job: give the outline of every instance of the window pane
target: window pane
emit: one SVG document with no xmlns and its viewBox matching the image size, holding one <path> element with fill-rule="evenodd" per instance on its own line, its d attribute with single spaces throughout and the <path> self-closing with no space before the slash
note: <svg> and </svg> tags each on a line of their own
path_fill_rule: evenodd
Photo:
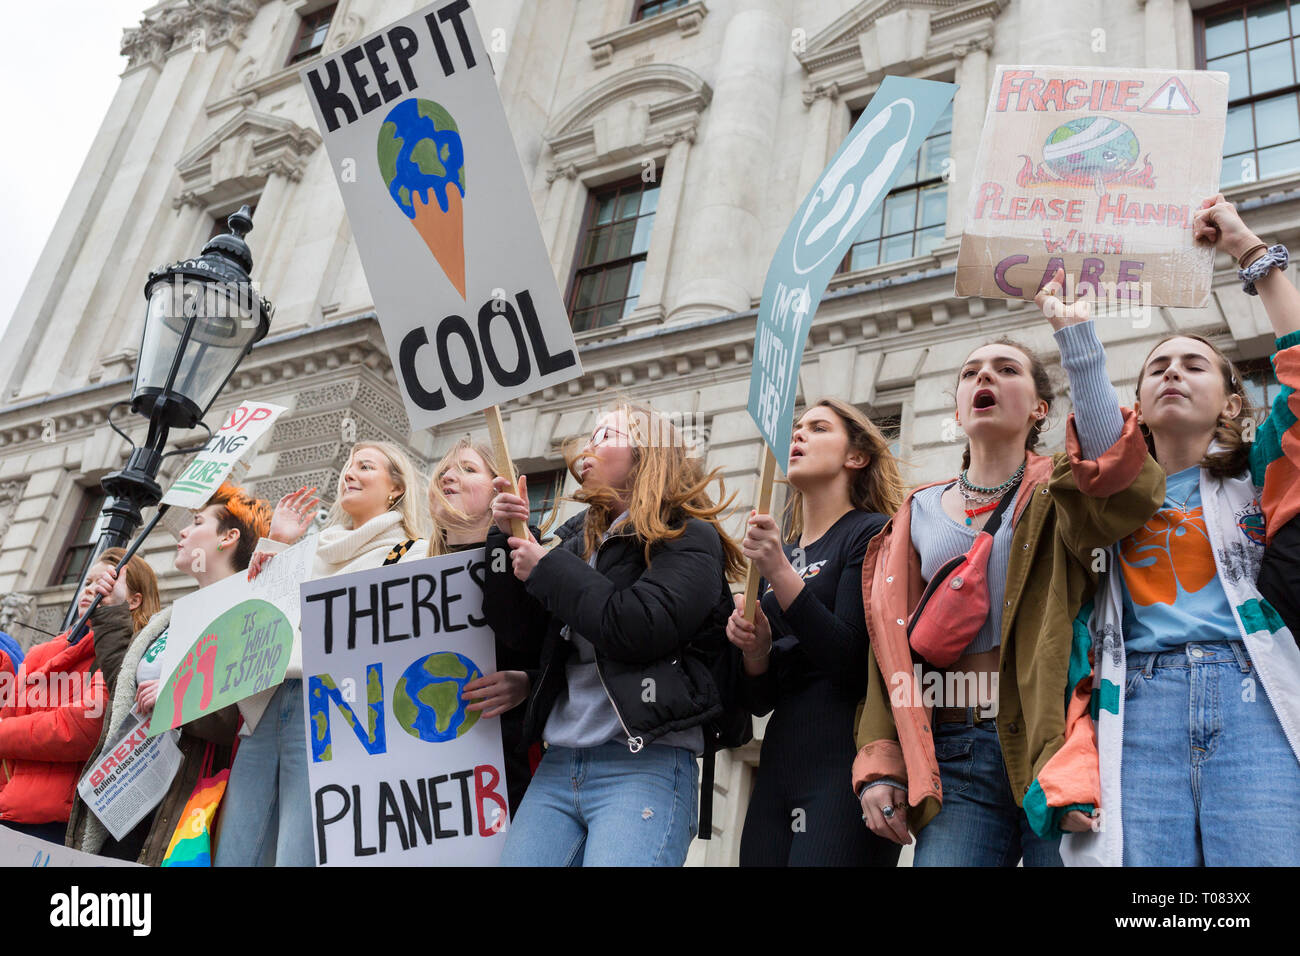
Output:
<svg viewBox="0 0 1300 956">
<path fill-rule="evenodd" d="M 1229 88 L 1228 92 L 1229 100 L 1242 98 L 1250 94 L 1246 62 L 1246 54 L 1241 53 L 1207 62 L 1207 69 L 1214 71 L 1223 71 L 1229 74 Z"/>
<path fill-rule="evenodd" d="M 612 260 L 628 256 L 631 252 L 633 240 L 636 229 L 636 220 L 630 219 L 617 222 L 612 228 L 612 237 L 606 259 Z"/>
<path fill-rule="evenodd" d="M 1256 47 L 1291 36 L 1288 20 L 1286 0 L 1275 0 L 1275 2 L 1252 6 L 1247 9 L 1247 39 L 1249 47 Z"/>
<path fill-rule="evenodd" d="M 1255 159 L 1253 151 L 1241 154 L 1225 157 L 1221 166 L 1220 183 L 1220 188 L 1245 182 L 1254 182 L 1258 177 L 1255 171 Z"/>
<path fill-rule="evenodd" d="M 575 308 L 584 309 L 593 305 L 598 301 L 597 296 L 601 277 L 600 273 L 592 273 L 580 277 L 577 293 L 575 299 Z"/>
<path fill-rule="evenodd" d="M 580 311 L 573 314 L 573 327 L 574 331 L 584 331 L 592 327 L 592 323 L 594 320 L 594 311 Z"/>
<path fill-rule="evenodd" d="M 947 186 L 932 186 L 924 188 L 921 192 L 921 212 L 919 225 L 923 227 L 941 225 L 946 222 L 947 196 Z"/>
<path fill-rule="evenodd" d="M 936 123 L 932 130 L 930 135 L 936 135 L 942 133 L 950 132 L 952 127 L 952 113 L 953 109 L 951 101 L 944 112 Z"/>
<path fill-rule="evenodd" d="M 915 228 L 916 191 L 909 190 L 887 196 L 884 206 L 884 233 L 887 235 L 905 231 L 909 232 Z"/>
<path fill-rule="evenodd" d="M 625 300 L 623 304 L 623 309 L 621 314 L 621 318 L 627 318 L 635 309 L 639 300 L 638 296 L 632 296 Z"/>
<path fill-rule="evenodd" d="M 625 264 L 608 270 L 604 273 L 606 280 L 602 292 L 601 301 L 607 303 L 613 301 L 620 302 L 625 298 L 627 291 L 627 285 L 630 273 L 630 266 Z"/>
<path fill-rule="evenodd" d="M 941 176 L 943 171 L 943 162 L 949 156 L 951 136 L 948 134 L 928 139 L 923 145 L 921 171 L 919 178 L 923 180 Z"/>
<path fill-rule="evenodd" d="M 615 203 L 614 197 L 608 197 L 600 200 L 595 219 L 596 224 L 605 224 L 611 222 L 613 218 Z"/>
<path fill-rule="evenodd" d="M 1291 46 L 1291 42 L 1282 42 L 1249 51 L 1252 93 L 1259 93 L 1287 86 L 1294 82 Z"/>
<path fill-rule="evenodd" d="M 1228 110 L 1223 154 L 1232 154 L 1254 147 L 1254 141 L 1251 108 L 1248 104 Z"/>
<path fill-rule="evenodd" d="M 1227 54 L 1237 52 L 1245 48 L 1245 33 L 1241 13 L 1234 12 L 1206 20 L 1205 36 L 1206 58 L 1210 59 Z"/>
<path fill-rule="evenodd" d="M 596 314 L 595 323 L 595 327 L 601 327 L 617 323 L 621 317 L 622 303 L 620 302 L 602 307 Z"/>
<path fill-rule="evenodd" d="M 849 269 L 856 270 L 871 267 L 878 264 L 879 248 L 880 243 L 876 241 L 855 244 L 851 249 Z"/>
<path fill-rule="evenodd" d="M 1300 170 L 1300 143 L 1291 143 L 1259 151 L 1258 168 L 1258 175 L 1260 179 L 1273 177 Z"/>
<path fill-rule="evenodd" d="M 618 219 L 625 219 L 637 215 L 638 208 L 640 201 L 640 192 L 625 192 L 618 197 Z"/>
<path fill-rule="evenodd" d="M 882 256 L 882 262 L 890 262 L 912 257 L 913 237 L 915 233 L 909 232 L 904 234 L 887 239 L 883 241 Z"/>
<path fill-rule="evenodd" d="M 918 155 L 906 166 L 901 168 L 901 172 L 893 184 L 894 188 L 909 186 L 914 184 L 917 180 L 917 167 L 921 157 Z"/>
<path fill-rule="evenodd" d="M 601 260 L 597 259 L 601 239 L 605 231 L 597 228 L 589 232 L 583 245 L 583 249 L 580 264 L 584 266 L 594 264 Z"/>
<path fill-rule="evenodd" d="M 1255 105 L 1255 117 L 1259 146 L 1270 146 L 1300 138 L 1300 115 L 1297 111 L 1296 98 L 1293 93 L 1284 96 L 1262 101 Z"/>
<path fill-rule="evenodd" d="M 879 238 L 882 218 L 883 203 L 878 203 L 868 216 L 863 220 L 863 224 L 856 239 L 863 240 Z"/>
<path fill-rule="evenodd" d="M 644 260 L 640 260 L 632 265 L 631 275 L 626 294 L 631 297 L 639 296 L 641 288 L 646 264 Z"/>
<path fill-rule="evenodd" d="M 641 194 L 639 210 L 640 214 L 644 215 L 654 213 L 657 207 L 657 202 L 659 193 L 659 189 L 658 185 L 648 186 Z"/>
<path fill-rule="evenodd" d="M 921 255 L 927 254 L 944 239 L 944 226 L 939 226 L 923 230 L 917 233 L 916 254 Z"/>
<path fill-rule="evenodd" d="M 635 222 L 635 231 L 630 254 L 639 254 L 647 252 L 655 216 L 652 214 L 638 218 Z"/>
</svg>

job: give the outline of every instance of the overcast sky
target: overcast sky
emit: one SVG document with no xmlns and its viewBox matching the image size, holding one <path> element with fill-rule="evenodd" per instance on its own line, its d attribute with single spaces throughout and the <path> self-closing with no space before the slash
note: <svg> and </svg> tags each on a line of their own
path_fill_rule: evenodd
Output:
<svg viewBox="0 0 1300 956">
<path fill-rule="evenodd" d="M 143 11 L 158 0 L 44 0 L 40 2 L 5 3 L 4 26 L 10 39 L 0 60 L 0 127 L 6 131 L 6 146 L 0 154 L 0 330 L 7 325 L 119 84 L 118 78 L 128 61 L 118 53 L 123 29 L 138 24 Z"/>
</svg>

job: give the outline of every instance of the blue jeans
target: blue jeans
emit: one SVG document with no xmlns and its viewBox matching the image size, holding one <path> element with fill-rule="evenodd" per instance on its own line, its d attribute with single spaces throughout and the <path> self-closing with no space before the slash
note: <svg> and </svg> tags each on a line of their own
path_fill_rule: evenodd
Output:
<svg viewBox="0 0 1300 956">
<path fill-rule="evenodd" d="M 240 740 L 221 808 L 222 821 L 214 865 L 218 867 L 239 866 L 315 866 L 315 860 L 301 679 L 284 680 L 273 696 L 253 734 Z"/>
<path fill-rule="evenodd" d="M 986 866 L 1015 867 L 1022 859 L 1025 867 L 1063 866 L 1059 851 L 1059 838 L 1046 840 L 1035 835 L 1023 810 L 1015 802 L 1007 775 L 995 722 L 971 723 L 939 723 L 934 730 L 935 750 L 940 772 L 943 800 L 939 814 L 917 834 L 913 866 Z"/>
<path fill-rule="evenodd" d="M 652 744 L 634 755 L 622 742 L 610 742 L 588 750 L 549 746 L 508 829 L 500 866 L 682 866 L 697 828 L 698 770 L 695 754 L 684 748 Z"/>
<path fill-rule="evenodd" d="M 1124 865 L 1140 866 L 1221 866 L 1300 865 L 1300 838 L 1296 833 L 1300 812 L 1300 766 L 1241 641 L 1189 642 L 1182 650 L 1157 653 L 1131 653 L 1127 657 L 1121 787 Z"/>
</svg>

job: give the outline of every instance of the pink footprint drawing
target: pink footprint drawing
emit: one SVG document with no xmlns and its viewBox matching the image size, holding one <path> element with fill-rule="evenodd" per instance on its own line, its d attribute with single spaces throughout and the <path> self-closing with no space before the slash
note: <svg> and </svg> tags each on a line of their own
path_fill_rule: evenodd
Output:
<svg viewBox="0 0 1300 956">
<path fill-rule="evenodd" d="M 209 634 L 200 640 L 184 659 L 174 679 L 173 714 L 171 726 L 179 726 L 182 722 L 183 704 L 190 684 L 196 671 L 204 677 L 203 689 L 199 703 L 200 709 L 206 709 L 211 700 L 215 685 L 214 674 L 217 640 L 217 635 Z"/>
</svg>

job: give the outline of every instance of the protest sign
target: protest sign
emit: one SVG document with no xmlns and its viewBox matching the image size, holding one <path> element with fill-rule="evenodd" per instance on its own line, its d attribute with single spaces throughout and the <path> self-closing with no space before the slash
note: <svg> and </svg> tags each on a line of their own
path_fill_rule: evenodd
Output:
<svg viewBox="0 0 1300 956">
<path fill-rule="evenodd" d="M 87 770 L 78 784 L 78 792 L 91 811 L 96 815 L 116 840 L 121 840 L 164 798 L 181 762 L 181 753 L 177 744 L 179 730 L 149 737 L 147 721 L 133 709 L 125 721 L 114 743 L 104 748 L 99 757 Z"/>
<path fill-rule="evenodd" d="M 947 83 L 887 76 L 795 215 L 780 243 L 766 275 L 757 322 L 747 410 L 782 470 L 787 465 L 798 371 L 811 320 L 828 283 L 868 217 L 912 159 L 954 95 L 956 87 Z"/>
<path fill-rule="evenodd" d="M 957 268 L 956 295 L 1030 300 L 1059 267 L 1067 272 L 1080 295 L 1123 308 L 1142 306 L 1199 307 L 1206 302 L 1211 288 L 1213 248 L 1193 242 L 1192 219 L 1202 200 L 1217 193 L 1225 128 L 1228 81 L 1225 72 L 1092 69 L 1078 67 L 998 66 L 974 171 Z"/>
<path fill-rule="evenodd" d="M 569 319 L 559 293 L 489 60 L 468 0 L 436 3 L 307 66 L 300 73 L 330 156 L 412 428 L 423 429 L 581 375 Z"/>
<path fill-rule="evenodd" d="M 193 509 L 203 508 L 230 473 L 235 464 L 270 427 L 286 408 L 268 403 L 243 402 L 195 456 L 161 500 L 161 504 Z"/>
<path fill-rule="evenodd" d="M 494 637 L 481 613 L 486 554 L 482 548 L 302 584 L 303 663 L 308 763 L 317 863 L 323 865 L 495 865 L 509 820 L 499 718 L 482 719 L 461 696 L 467 682 L 496 670 Z"/>
<path fill-rule="evenodd" d="M 159 663 L 163 676 L 149 729 L 150 736 L 158 734 L 282 683 L 289 662 L 300 613 L 297 585 L 310 576 L 317 540 L 314 534 L 276 556 L 251 583 L 241 572 L 176 600 Z"/>
<path fill-rule="evenodd" d="M 135 862 L 125 861 L 82 852 L 19 832 L 0 824 L 0 867 L 20 867 L 29 868 L 58 867 L 130 867 L 139 866 Z"/>
</svg>

